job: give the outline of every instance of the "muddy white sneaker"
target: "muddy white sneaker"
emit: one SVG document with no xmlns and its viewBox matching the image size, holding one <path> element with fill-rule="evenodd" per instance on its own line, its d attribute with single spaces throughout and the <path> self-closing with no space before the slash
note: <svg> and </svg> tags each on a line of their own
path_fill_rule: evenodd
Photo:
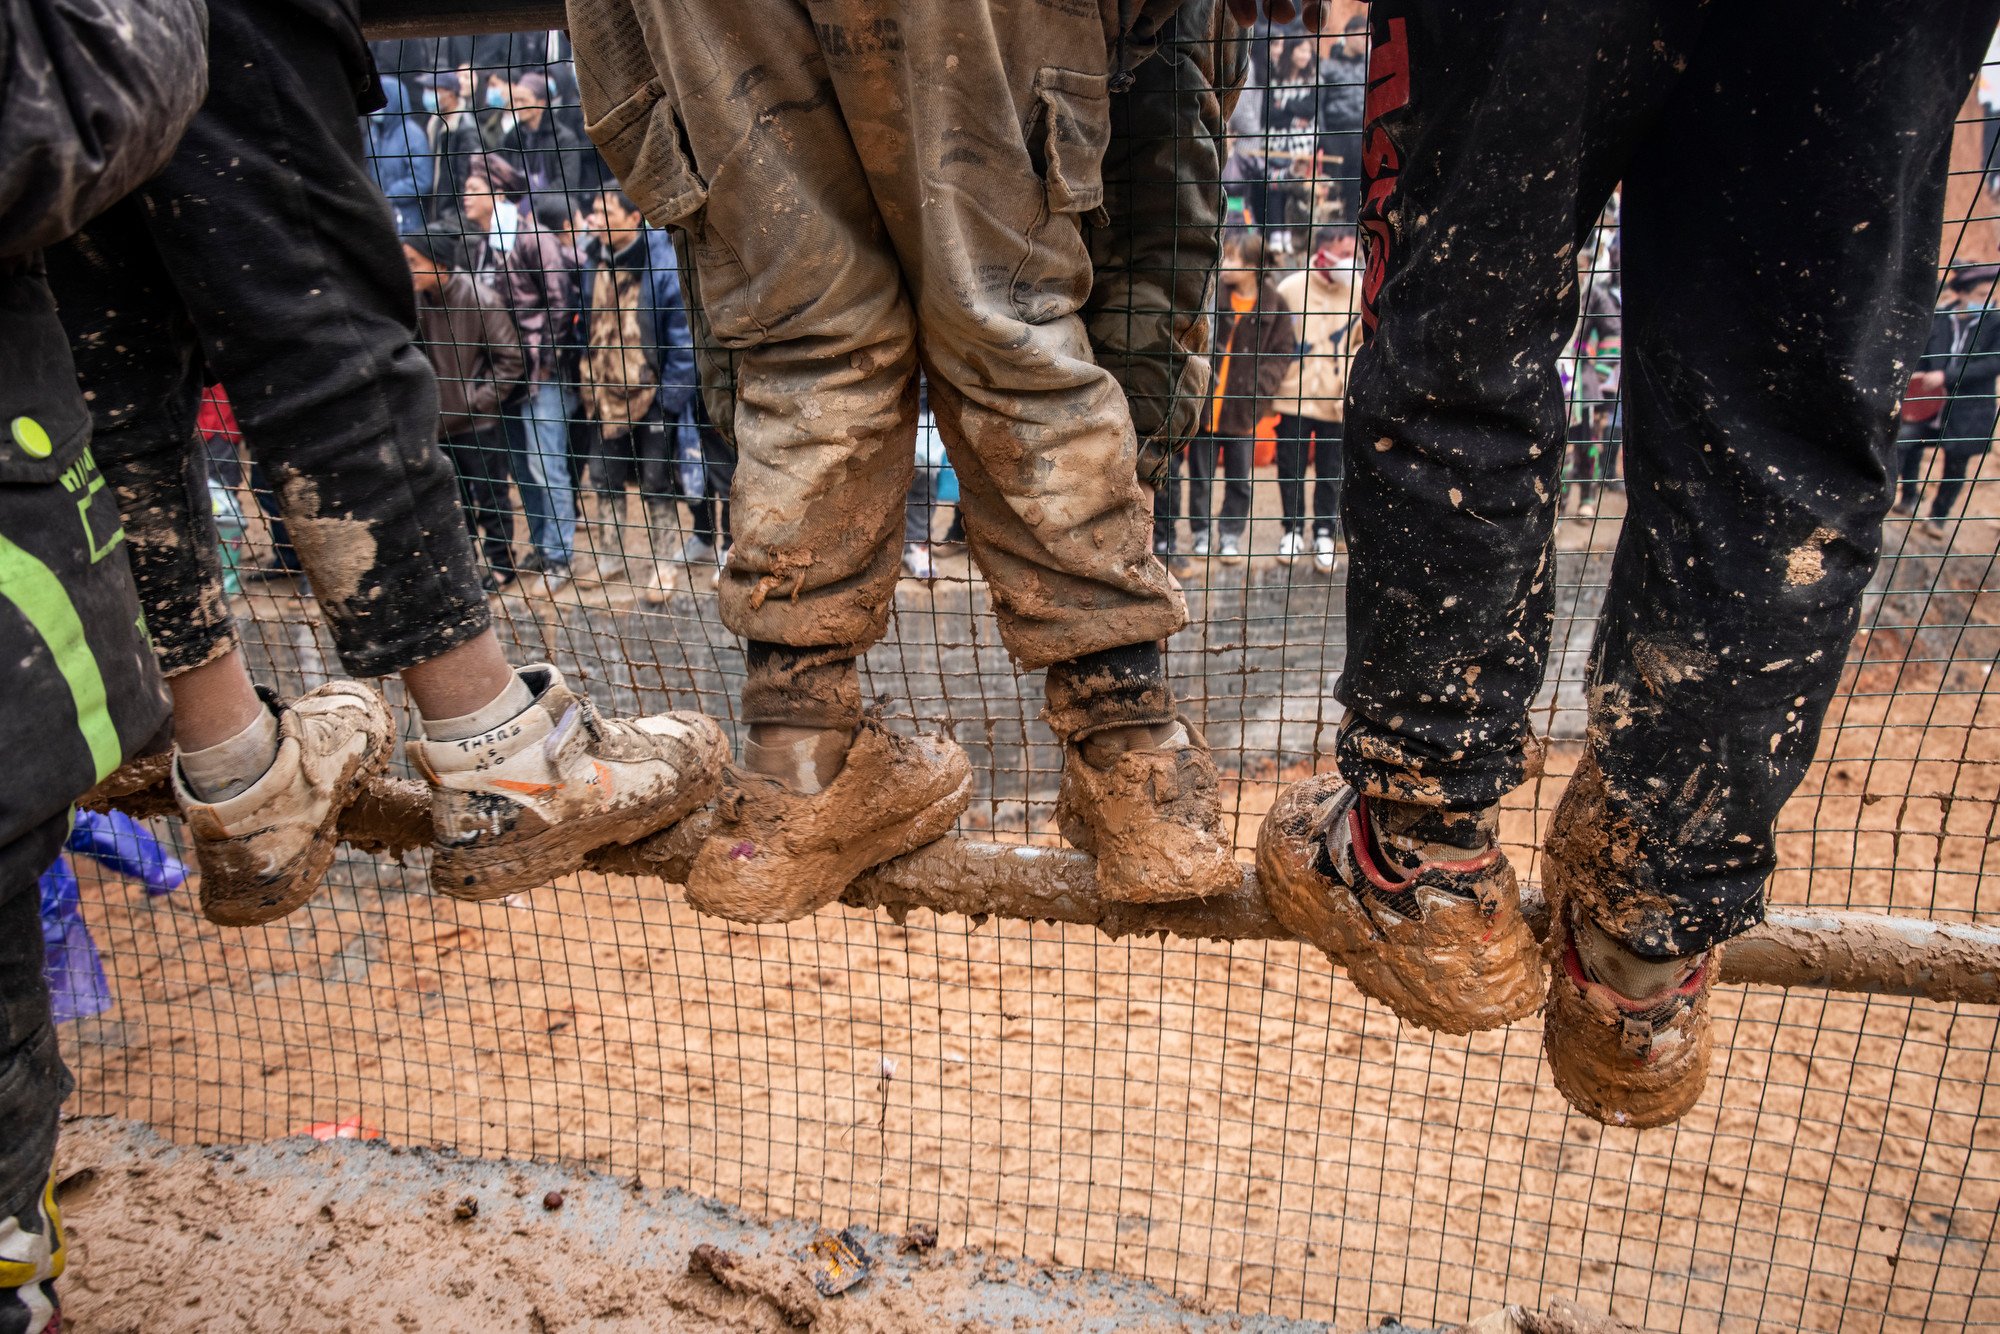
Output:
<svg viewBox="0 0 2000 1334">
<path fill-rule="evenodd" d="M 358 681 L 338 680 L 326 683 L 286 707 L 260 686 L 259 693 L 278 718 L 279 745 L 271 767 L 246 791 L 220 802 L 203 802 L 194 795 L 176 763 L 172 769 L 173 790 L 191 834 L 201 872 L 200 901 L 204 914 L 219 925 L 244 926 L 276 920 L 298 908 L 317 890 L 336 852 L 339 815 L 357 796 L 368 779 L 383 770 L 394 750 L 395 723 L 377 690 Z"/>
<path fill-rule="evenodd" d="M 688 902 L 700 911 L 738 922 L 769 923 L 794 920 L 833 902 L 860 872 L 931 842 L 948 832 L 971 801 L 971 772 L 965 752 L 943 735 L 899 736 L 870 716 L 860 723 L 838 773 L 820 790 L 806 794 L 773 777 L 732 764 L 716 806 L 711 832 L 698 853 L 686 883 Z"/>
<path fill-rule="evenodd" d="M 1225 563 L 1238 563 L 1244 559 L 1240 546 L 1239 539 L 1231 536 L 1224 536 L 1221 541 L 1219 556 Z"/>
<path fill-rule="evenodd" d="M 905 574 L 917 580 L 929 581 L 935 578 L 935 568 L 928 546 L 921 544 L 909 544 L 904 547 L 902 564 Z"/>
<path fill-rule="evenodd" d="M 1057 825 L 1069 844 L 1097 858 L 1097 886 L 1102 897 L 1122 902 L 1159 902 L 1211 896 L 1240 889 L 1243 872 L 1235 860 L 1220 814 L 1218 773 L 1204 738 L 1185 717 L 1168 726 L 1157 744 L 1126 750 L 1107 763 L 1093 762 L 1088 741 L 1067 744 L 1056 806 Z"/>
<path fill-rule="evenodd" d="M 1540 950 L 1521 913 L 1515 874 L 1496 843 L 1468 850 L 1462 858 L 1422 860 L 1414 866 L 1400 866 L 1383 853 L 1371 825 L 1369 804 L 1333 773 L 1296 782 L 1279 795 L 1260 831 L 1256 858 L 1260 883 L 1274 915 L 1295 934 L 1317 946 L 1347 970 L 1356 987 L 1411 1023 L 1458 1035 L 1505 1026 L 1534 1012 L 1541 1005 L 1546 985 Z"/>
<path fill-rule="evenodd" d="M 1324 573 L 1330 573 L 1335 569 L 1337 562 L 1337 550 L 1335 540 L 1329 535 L 1321 534 L 1314 539 L 1314 563 L 1318 570 Z"/>
<path fill-rule="evenodd" d="M 1637 1128 L 1656 1127 L 1677 1120 L 1696 1105 L 1703 1091 L 1711 1060 L 1709 997 L 1719 964 L 1720 948 L 1692 960 L 1686 975 L 1651 995 L 1633 999 L 1594 977 L 1579 954 L 1566 912 L 1558 911 L 1549 943 L 1553 966 L 1544 1036 L 1545 1052 L 1556 1089 L 1577 1109 L 1605 1124 Z"/>
<path fill-rule="evenodd" d="M 1304 549 L 1304 540 L 1302 534 L 1288 530 L 1282 534 L 1277 551 L 1277 559 L 1280 564 L 1291 565 Z"/>
<path fill-rule="evenodd" d="M 540 664 L 519 669 L 537 699 L 522 714 L 488 733 L 456 742 L 415 741 L 406 748 L 413 764 L 431 785 L 435 848 L 430 875 L 434 891 L 480 901 L 539 886 L 579 869 L 588 853 L 603 846 L 633 842 L 676 822 L 711 799 L 720 783 L 728 745 L 719 724 L 699 713 L 676 712 L 630 720 L 603 719 L 590 699 L 570 689 L 553 666 Z"/>
<path fill-rule="evenodd" d="M 1209 555 L 1211 550 L 1211 537 L 1207 531 L 1203 531 L 1194 536 L 1193 547 L 1193 552 L 1195 556 L 1205 557 Z"/>
</svg>

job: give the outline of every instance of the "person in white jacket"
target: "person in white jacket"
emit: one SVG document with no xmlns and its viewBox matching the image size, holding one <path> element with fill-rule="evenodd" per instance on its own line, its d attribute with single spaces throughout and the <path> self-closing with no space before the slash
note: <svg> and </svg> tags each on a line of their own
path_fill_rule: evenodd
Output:
<svg viewBox="0 0 2000 1334">
<path fill-rule="evenodd" d="M 1345 391 L 1352 357 L 1360 342 L 1361 327 L 1354 295 L 1356 233 L 1352 225 L 1322 227 L 1313 236 L 1310 264 L 1279 283 L 1278 293 L 1296 322 L 1300 355 L 1278 392 L 1277 467 L 1283 515 L 1278 560 L 1289 564 L 1306 549 L 1305 475 L 1309 460 L 1314 475 L 1312 551 L 1317 568 L 1328 573 L 1335 568 Z"/>
</svg>

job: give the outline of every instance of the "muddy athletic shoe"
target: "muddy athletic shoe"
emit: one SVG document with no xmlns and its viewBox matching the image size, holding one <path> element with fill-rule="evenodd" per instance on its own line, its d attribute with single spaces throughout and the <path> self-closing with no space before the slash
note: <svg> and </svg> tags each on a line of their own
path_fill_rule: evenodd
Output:
<svg viewBox="0 0 2000 1334">
<path fill-rule="evenodd" d="M 315 892 L 335 856 L 339 814 L 355 799 L 369 778 L 383 771 L 392 754 L 397 729 L 379 692 L 359 682 L 338 680 L 325 683 L 286 707 L 261 686 L 259 693 L 278 718 L 279 744 L 273 764 L 247 791 L 213 804 L 196 798 L 176 762 L 172 769 L 173 790 L 191 834 L 201 872 L 200 901 L 204 914 L 219 925 L 244 926 L 273 921 L 295 910 Z"/>
<path fill-rule="evenodd" d="M 1388 1006 L 1404 1021 L 1455 1035 L 1501 1027 L 1532 1014 L 1542 1003 L 1546 983 L 1539 948 L 1521 913 L 1515 873 L 1493 843 L 1459 861 L 1427 860 L 1403 870 L 1380 855 L 1365 799 L 1330 773 L 1297 782 L 1280 795 L 1260 830 L 1256 868 L 1271 910 L 1288 929 L 1318 947 L 1347 970 L 1358 990 Z"/>
<path fill-rule="evenodd" d="M 676 822 L 707 802 L 719 786 L 728 746 L 719 724 L 699 713 L 675 712 L 628 721 L 602 718 L 589 698 L 570 689 L 553 666 L 540 664 L 519 669 L 537 699 L 522 714 L 486 734 L 457 741 L 416 741 L 407 746 L 413 764 L 430 784 L 435 845 L 430 875 L 433 890 L 462 899 L 485 900 L 540 886 L 579 869 L 588 853 L 603 846 L 633 842 Z"/>
<path fill-rule="evenodd" d="M 822 790 L 805 795 L 775 778 L 732 764 L 717 802 L 710 834 L 696 856 L 686 887 L 689 902 L 702 912 L 744 923 L 786 922 L 805 916 L 834 901 L 859 873 L 936 840 L 948 831 L 970 803 L 971 769 L 964 751 L 947 736 L 897 736 L 872 717 L 863 719 L 838 773 Z"/>
<path fill-rule="evenodd" d="M 1553 972 L 1544 1036 L 1545 1051 L 1556 1088 L 1579 1110 L 1604 1124 L 1645 1129 L 1676 1121 L 1697 1103 L 1704 1087 L 1711 1060 L 1709 996 L 1719 962 L 1719 947 L 1698 958 L 1686 978 L 1644 999 L 1629 998 L 1591 977 L 1581 957 L 1565 915 L 1558 911 L 1550 942 Z"/>
<path fill-rule="evenodd" d="M 1220 815 L 1217 770 L 1203 736 L 1184 717 L 1171 724 L 1160 742 L 1093 762 L 1089 740 L 1067 744 L 1056 807 L 1058 827 L 1071 845 L 1096 857 L 1098 893 L 1117 902 L 1146 903 L 1212 896 L 1241 888 L 1243 872 L 1234 859 Z"/>
</svg>

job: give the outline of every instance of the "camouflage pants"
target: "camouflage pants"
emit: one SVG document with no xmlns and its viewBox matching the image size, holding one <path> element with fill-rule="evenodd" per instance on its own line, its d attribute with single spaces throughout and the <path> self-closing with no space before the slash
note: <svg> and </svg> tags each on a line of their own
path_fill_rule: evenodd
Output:
<svg viewBox="0 0 2000 1334">
<path fill-rule="evenodd" d="M 1104 204 L 1103 159 L 1110 132 L 1109 53 L 1097 5 L 1066 0 L 852 0 L 749 6 L 717 0 L 577 0 L 571 15 L 589 129 L 627 189 L 655 224 L 683 227 L 709 329 L 735 367 L 735 545 L 720 599 L 726 625 L 752 640 L 799 646 L 867 646 L 885 631 L 899 566 L 903 499 L 913 469 L 918 364 L 961 486 L 967 541 L 991 588 L 1004 644 L 1026 669 L 1167 636 L 1186 621 L 1181 593 L 1150 551 L 1147 498 L 1135 477 L 1137 442 L 1120 383 L 1095 361 L 1080 311 L 1093 283 L 1084 219 Z"/>
</svg>

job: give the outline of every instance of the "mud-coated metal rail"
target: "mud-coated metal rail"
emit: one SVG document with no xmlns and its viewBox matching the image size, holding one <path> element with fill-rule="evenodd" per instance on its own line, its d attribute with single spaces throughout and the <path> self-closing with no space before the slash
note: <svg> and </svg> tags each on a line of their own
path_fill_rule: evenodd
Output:
<svg viewBox="0 0 2000 1334">
<path fill-rule="evenodd" d="M 1270 912 L 1250 867 L 1236 892 L 1203 899 L 1143 905 L 1107 901 L 1096 892 L 1094 858 L 1067 848 L 998 844 L 954 835 L 862 874 L 841 898 L 851 908 L 885 911 L 898 922 L 917 909 L 981 920 L 994 917 L 1086 925 L 1114 938 L 1158 934 L 1210 940 L 1296 940 Z M 1923 998 L 1935 1001 L 2000 1004 L 2000 927 L 1944 923 L 1904 916 L 1820 909 L 1772 908 L 1765 923 L 1729 943 L 1723 954 L 1723 982 Z M 419 783 L 387 777 L 375 779 L 341 819 L 340 838 L 360 851 L 397 856 L 430 842 L 428 791 Z M 591 871 L 682 884 L 707 827 L 708 813 L 699 812 L 637 844 L 600 849 L 586 863 Z M 165 756 L 113 774 L 84 804 L 119 809 L 140 818 L 177 813 L 164 780 Z M 1549 911 L 1537 890 L 1524 891 L 1524 907 L 1536 935 L 1546 937 Z"/>
</svg>

